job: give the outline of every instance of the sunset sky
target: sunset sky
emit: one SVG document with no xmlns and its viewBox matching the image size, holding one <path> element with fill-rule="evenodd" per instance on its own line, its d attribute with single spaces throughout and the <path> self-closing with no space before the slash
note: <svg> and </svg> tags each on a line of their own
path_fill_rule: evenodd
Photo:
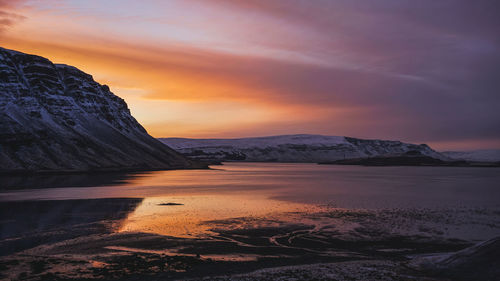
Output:
<svg viewBox="0 0 500 281">
<path fill-rule="evenodd" d="M 94 76 L 95 81 L 108 85 L 115 94 L 125 99 L 137 120 L 155 137 L 240 137 L 303 133 L 389 139 L 428 144 L 438 149 L 500 148 L 500 0 L 473 0 L 380 0 L 376 1 L 330 0 L 257 0 L 253 1 L 215 0 L 105 0 L 62 0 L 32 1 L 0 0 L 0 46 L 46 57 L 54 62 L 73 65 Z"/>
</svg>

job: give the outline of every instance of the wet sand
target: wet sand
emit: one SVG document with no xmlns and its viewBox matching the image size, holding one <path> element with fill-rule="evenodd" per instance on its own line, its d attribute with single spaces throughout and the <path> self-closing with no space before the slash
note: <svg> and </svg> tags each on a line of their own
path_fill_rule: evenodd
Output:
<svg viewBox="0 0 500 281">
<path fill-rule="evenodd" d="M 68 189 L 66 194 L 61 194 L 61 188 L 18 191 L 6 190 L 2 198 L 29 198 L 35 194 L 45 194 L 45 199 L 66 197 L 62 200 L 7 200 L 0 203 L 0 279 L 7 280 L 221 280 L 450 280 L 450 277 L 414 265 L 415 261 L 427 256 L 455 252 L 500 235 L 500 208 L 488 194 L 483 194 L 485 201 L 480 201 L 480 194 L 467 204 L 451 205 L 444 201 L 442 205 L 419 204 L 400 207 L 396 204 L 378 204 L 377 208 L 355 207 L 331 200 L 320 203 L 307 202 L 320 194 L 319 190 L 304 200 L 285 200 L 286 193 L 276 191 L 268 184 L 281 182 L 264 176 L 264 185 L 259 186 L 243 180 L 244 166 L 234 168 L 241 178 L 229 177 L 234 190 L 227 185 L 214 192 L 210 186 L 201 184 L 196 188 L 189 185 L 189 175 L 178 178 L 160 178 L 150 175 L 134 176 L 135 183 L 127 186 L 109 186 Z M 387 177 L 376 178 L 363 172 L 366 177 L 360 182 L 372 182 L 375 187 L 390 183 Z M 113 198 L 120 190 L 122 195 L 141 193 L 145 194 L 149 191 L 155 195 L 142 198 Z M 111 194 L 112 198 L 90 199 L 70 199 L 82 195 L 104 194 Z M 165 185 L 166 180 L 177 183 L 160 194 L 158 190 Z M 202 171 L 215 183 L 222 184 L 224 180 L 215 181 L 210 172 Z M 432 178 L 418 178 L 418 182 L 433 182 Z"/>
<path fill-rule="evenodd" d="M 426 210 L 390 210 L 376 211 L 335 209 L 327 212 L 315 213 L 292 213 L 286 215 L 297 218 L 300 223 L 247 217 L 205 222 L 211 233 L 201 238 L 182 238 L 149 233 L 114 231 L 118 229 L 115 220 L 105 221 L 109 231 L 96 234 L 76 235 L 72 232 L 58 242 L 46 241 L 38 246 L 5 256 L 0 259 L 3 277 L 14 280 L 73 279 L 114 279 L 139 280 L 146 277 L 151 280 L 213 277 L 217 276 L 218 280 L 229 280 L 228 274 L 239 276 L 234 280 L 273 280 L 276 275 L 314 279 L 319 276 L 331 276 L 331 280 L 363 280 L 371 270 L 371 280 L 397 280 L 401 274 L 411 276 L 406 280 L 424 280 L 433 276 L 407 267 L 414 257 L 429 254 L 454 252 L 472 245 L 473 235 L 477 240 L 480 235 L 466 232 L 470 225 L 492 232 L 499 231 L 498 213 L 489 213 L 482 210 L 442 210 L 438 212 Z M 261 269 L 288 266 L 266 271 Z M 34 241 L 40 237 L 30 236 Z M 449 229 L 448 233 L 441 229 Z M 250 274 L 253 270 L 261 270 Z"/>
</svg>

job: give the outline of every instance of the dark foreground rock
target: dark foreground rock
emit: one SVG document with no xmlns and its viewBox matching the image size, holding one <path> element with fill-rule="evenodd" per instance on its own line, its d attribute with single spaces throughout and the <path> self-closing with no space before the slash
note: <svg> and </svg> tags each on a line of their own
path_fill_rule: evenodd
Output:
<svg viewBox="0 0 500 281">
<path fill-rule="evenodd" d="M 500 237 L 495 238 L 481 243 L 449 255 L 439 255 L 418 259 L 413 263 L 422 270 L 433 273 L 437 276 L 452 278 L 452 280 L 463 280 L 494 281 L 500 277 Z"/>
<path fill-rule="evenodd" d="M 54 64 L 45 58 L 0 48 L 0 172 L 65 171 L 130 170 L 196 168 L 202 166 L 184 157 L 152 137 L 145 130 L 132 116 L 124 100 L 113 94 L 106 85 L 102 85 L 93 80 L 92 76 L 68 65 Z"/>
</svg>

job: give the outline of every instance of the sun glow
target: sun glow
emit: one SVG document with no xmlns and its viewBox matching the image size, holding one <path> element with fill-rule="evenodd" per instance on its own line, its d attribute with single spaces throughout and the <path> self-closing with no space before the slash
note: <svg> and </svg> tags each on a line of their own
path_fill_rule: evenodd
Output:
<svg viewBox="0 0 500 281">
<path fill-rule="evenodd" d="M 396 7 L 384 7 L 368 12 L 355 5 L 340 3 L 318 7 L 312 3 L 305 8 L 264 1 L 239 2 L 227 1 L 145 1 L 139 5 L 133 1 L 58 1 L 56 6 L 39 0 L 0 2 L 5 19 L 0 24 L 0 46 L 46 57 L 54 62 L 73 65 L 90 74 L 100 83 L 108 84 L 113 92 L 127 101 L 135 117 L 155 137 L 183 136 L 188 137 L 239 137 L 263 135 L 305 133 L 391 139 L 417 143 L 424 142 L 446 148 L 448 142 L 455 147 L 500 147 L 499 137 L 490 130 L 498 119 L 496 110 L 498 100 L 489 94 L 496 80 L 490 81 L 486 72 L 491 68 L 481 62 L 496 61 L 495 43 L 488 39 L 489 29 L 481 27 L 473 39 L 467 31 L 478 27 L 470 25 L 465 28 L 434 24 L 432 30 L 425 20 L 388 17 Z M 476 99 L 473 92 L 486 97 Z M 362 16 L 364 21 L 352 21 Z"/>
</svg>

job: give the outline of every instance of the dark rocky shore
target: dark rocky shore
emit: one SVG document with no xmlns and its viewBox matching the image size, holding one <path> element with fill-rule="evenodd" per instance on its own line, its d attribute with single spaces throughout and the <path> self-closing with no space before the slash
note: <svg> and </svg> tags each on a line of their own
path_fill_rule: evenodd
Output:
<svg viewBox="0 0 500 281">
<path fill-rule="evenodd" d="M 448 280 L 492 280 L 498 260 L 494 254 L 498 252 L 498 239 L 481 247 L 471 248 L 477 241 L 473 236 L 455 234 L 466 232 L 472 224 L 477 228 L 495 232 L 499 230 L 498 212 L 480 209 L 413 209 L 361 210 L 333 209 L 315 213 L 289 213 L 288 216 L 295 216 L 297 222 L 286 222 L 273 219 L 246 217 L 204 222 L 211 229 L 205 236 L 185 238 L 146 233 L 119 231 L 121 223 L 128 213 L 140 203 L 141 199 L 100 199 L 88 200 L 25 202 L 20 205 L 13 202 L 3 204 L 0 225 L 2 232 L 0 267 L 0 278 L 7 280 L 206 280 L 425 280 L 443 281 Z M 26 228 L 13 228 L 8 218 L 14 221 L 24 220 Z M 24 216 L 37 209 L 40 216 Z M 429 262 L 429 258 L 440 258 L 439 263 Z M 53 212 L 67 214 L 64 216 L 52 216 Z M 480 272 L 470 268 L 481 268 Z M 28 206 L 24 209 L 15 206 Z"/>
</svg>

